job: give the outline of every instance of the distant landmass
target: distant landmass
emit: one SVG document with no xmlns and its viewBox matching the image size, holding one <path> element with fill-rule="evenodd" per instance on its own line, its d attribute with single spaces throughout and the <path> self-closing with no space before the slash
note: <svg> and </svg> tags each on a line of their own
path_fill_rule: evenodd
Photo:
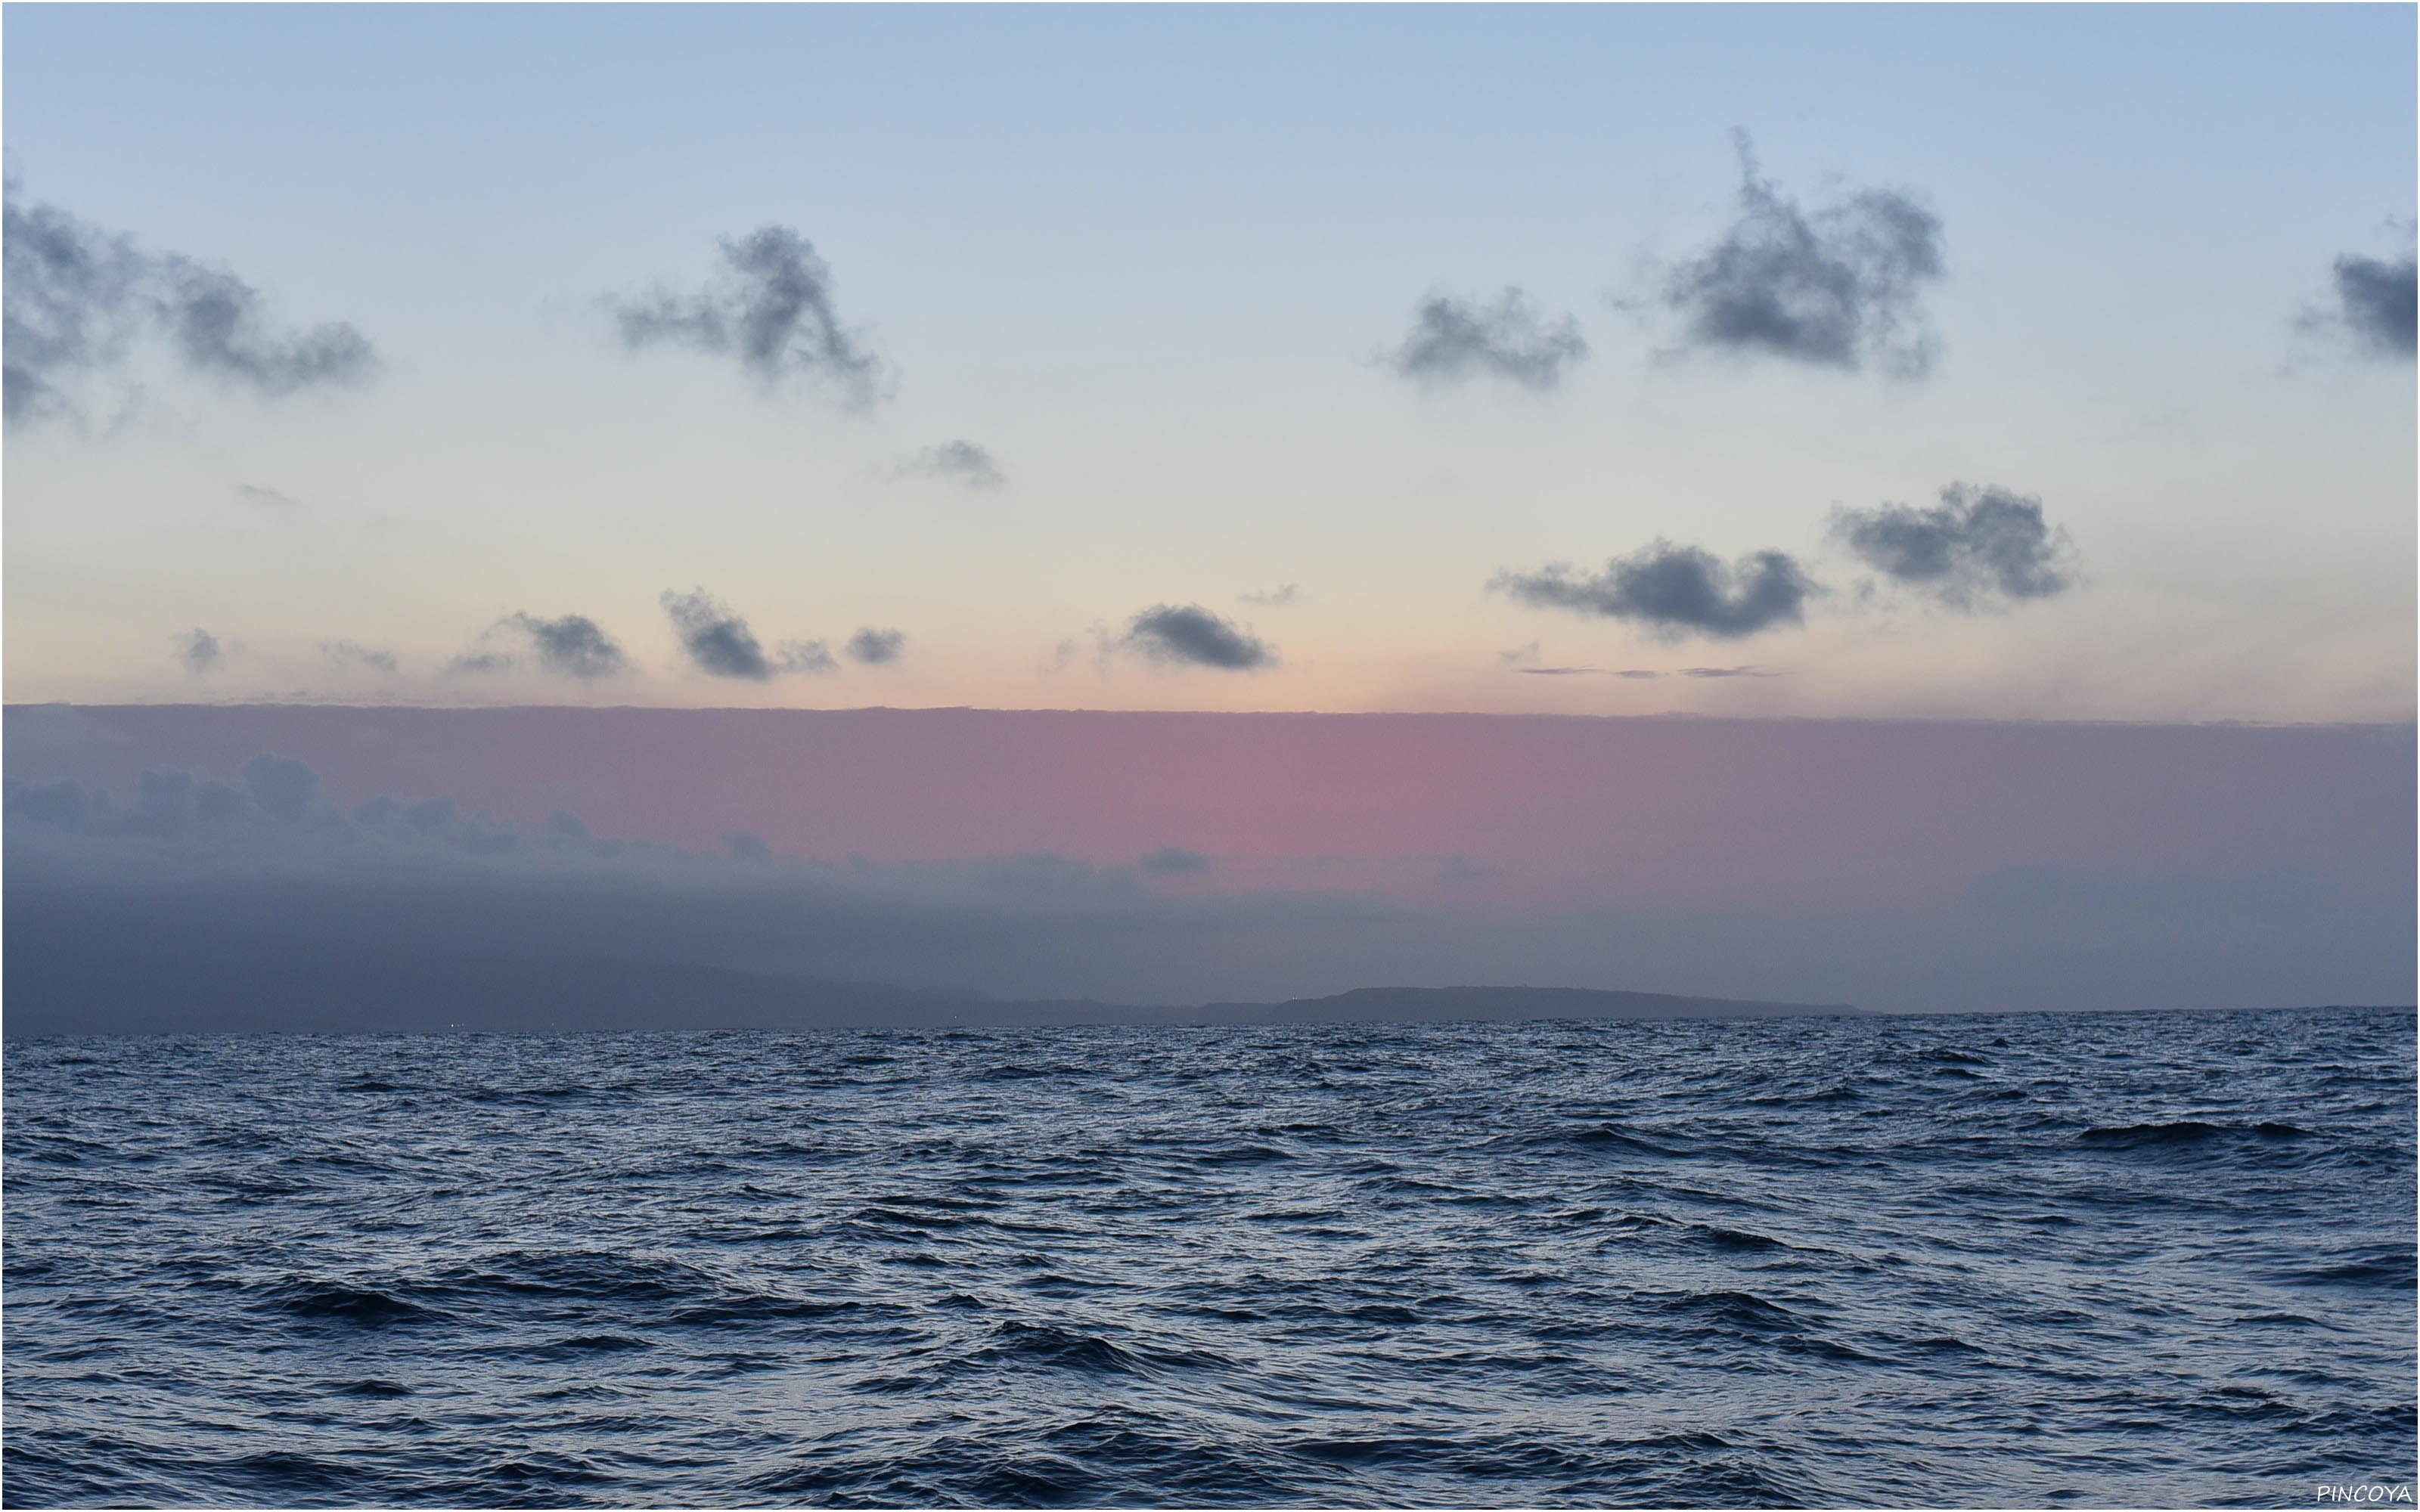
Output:
<svg viewBox="0 0 2420 1512">
<path fill-rule="evenodd" d="M 951 990 L 915 989 L 679 964 L 443 959 L 303 949 L 198 948 L 189 939 L 172 963 L 137 947 L 101 956 L 31 949 L 8 952 L 0 1028 L 11 1040 L 73 1035 L 178 1033 L 513 1033 L 1116 1025 L 1192 1025 L 1761 1017 L 1855 1014 L 1851 1005 L 1749 1001 L 1619 991 L 1528 987 L 1371 988 L 1275 1003 L 1219 1002 L 1182 1009 L 1074 1000 L 1002 1000 Z"/>
</svg>

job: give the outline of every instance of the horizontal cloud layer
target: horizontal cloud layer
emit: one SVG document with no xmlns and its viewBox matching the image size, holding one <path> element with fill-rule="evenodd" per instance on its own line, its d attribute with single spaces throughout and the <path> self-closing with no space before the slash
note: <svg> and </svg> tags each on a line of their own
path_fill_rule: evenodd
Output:
<svg viewBox="0 0 2420 1512">
<path fill-rule="evenodd" d="M 274 964 L 341 949 L 351 963 L 676 961 L 1026 995 L 1160 1002 L 1285 996 L 1375 984 L 1532 981 L 1935 1009 L 2384 1001 L 2412 988 L 2412 730 L 1698 719 L 511 709 L 199 707 L 7 710 L 8 1005 L 18 1034 L 25 972 L 46 960 L 70 1009 L 90 963 L 147 961 L 149 1002 L 178 1000 L 188 953 Z"/>
</svg>

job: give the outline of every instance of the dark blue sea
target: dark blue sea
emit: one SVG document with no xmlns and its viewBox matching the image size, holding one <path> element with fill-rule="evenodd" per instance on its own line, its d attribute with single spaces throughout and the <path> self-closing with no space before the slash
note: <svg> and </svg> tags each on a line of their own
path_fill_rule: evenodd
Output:
<svg viewBox="0 0 2420 1512">
<path fill-rule="evenodd" d="M 10 1043 L 5 1061 L 5 1496 L 7 1504 L 2315 1504 L 2317 1487 L 2412 1483 L 2415 1474 L 2414 1021 L 2409 1011 L 2246 1013 L 560 1037 L 119 1039 Z"/>
</svg>

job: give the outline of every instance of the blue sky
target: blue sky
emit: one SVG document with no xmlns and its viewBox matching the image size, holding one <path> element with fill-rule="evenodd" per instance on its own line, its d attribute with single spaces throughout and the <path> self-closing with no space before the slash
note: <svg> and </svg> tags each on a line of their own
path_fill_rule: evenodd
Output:
<svg viewBox="0 0 2420 1512">
<path fill-rule="evenodd" d="M 267 404 L 156 368 L 125 378 L 108 425 L 16 430 L 8 446 L 8 671 L 13 699 L 375 698 L 405 702 L 552 701 L 2381 719 L 2412 713 L 2413 371 L 2309 328 L 2339 255 L 2409 256 L 2414 174 L 2413 11 L 2395 7 L 1993 8 L 13 8 L 5 17 L 7 157 L 22 195 L 240 274 L 290 322 L 350 321 L 383 359 L 374 383 Z M 1946 271 L 1920 301 L 1940 355 L 1920 381 L 1681 349 L 1656 291 L 1734 215 L 1740 129 L 1778 188 L 1812 208 L 1864 187 L 1904 192 L 1939 217 Z M 853 414 L 802 392 L 757 393 L 726 361 L 618 346 L 602 296 L 705 279 L 722 237 L 793 225 L 830 264 L 837 307 L 898 375 L 888 402 Z M 2036 498 L 2078 553 L 2074 591 L 1985 614 L 1871 594 L 1823 529 L 1830 509 L 1927 503 L 1957 481 Z M 1798 624 L 1724 644 L 1512 601 L 1488 582 L 1560 560 L 1590 568 L 1661 538 L 1714 553 L 1787 550 L 1827 588 Z M 1410 384 L 1383 365 L 1426 294 L 1485 299 L 1509 285 L 1584 330 L 1590 352 L 1554 390 Z M 898 626 L 909 651 L 885 668 L 733 684 L 685 664 L 659 596 L 701 585 L 772 641 Z M 611 686 L 443 672 L 502 617 L 589 615 L 629 649 L 632 671 Z M 1203 606 L 1276 649 L 1244 674 L 1110 654 L 1133 614 L 1156 603 Z M 1008 486 L 978 491 L 892 474 L 898 458 L 964 437 L 999 457 Z M 228 652 L 201 677 L 179 666 L 172 638 L 202 626 Z M 328 641 L 378 647 L 397 673 L 333 666 Z M 1659 679 L 1527 675 L 1559 665 L 1663 671 Z M 1775 675 L 1685 680 L 1710 662 Z"/>
</svg>

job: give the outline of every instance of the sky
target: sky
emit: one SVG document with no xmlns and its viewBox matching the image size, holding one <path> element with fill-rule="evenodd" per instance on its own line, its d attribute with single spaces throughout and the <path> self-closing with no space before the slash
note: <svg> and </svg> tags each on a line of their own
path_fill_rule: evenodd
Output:
<svg viewBox="0 0 2420 1512">
<path fill-rule="evenodd" d="M 2368 721 L 2413 717 L 2412 12 L 2397 7 L 1993 8 L 16 8 L 4 20 L 11 225 L 5 671 L 11 701 L 1016 707 Z"/>
<path fill-rule="evenodd" d="M 18 956 L 132 949 L 178 981 L 176 945 L 658 960 L 1014 995 L 1171 1003 L 1469 981 L 1593 986 L 1909 1008 L 2180 1007 L 2412 999 L 2415 663 L 2415 13 L 2409 8 L 64 7 L 0 11 L 7 272 L 0 590 L 9 912 Z"/>
</svg>

